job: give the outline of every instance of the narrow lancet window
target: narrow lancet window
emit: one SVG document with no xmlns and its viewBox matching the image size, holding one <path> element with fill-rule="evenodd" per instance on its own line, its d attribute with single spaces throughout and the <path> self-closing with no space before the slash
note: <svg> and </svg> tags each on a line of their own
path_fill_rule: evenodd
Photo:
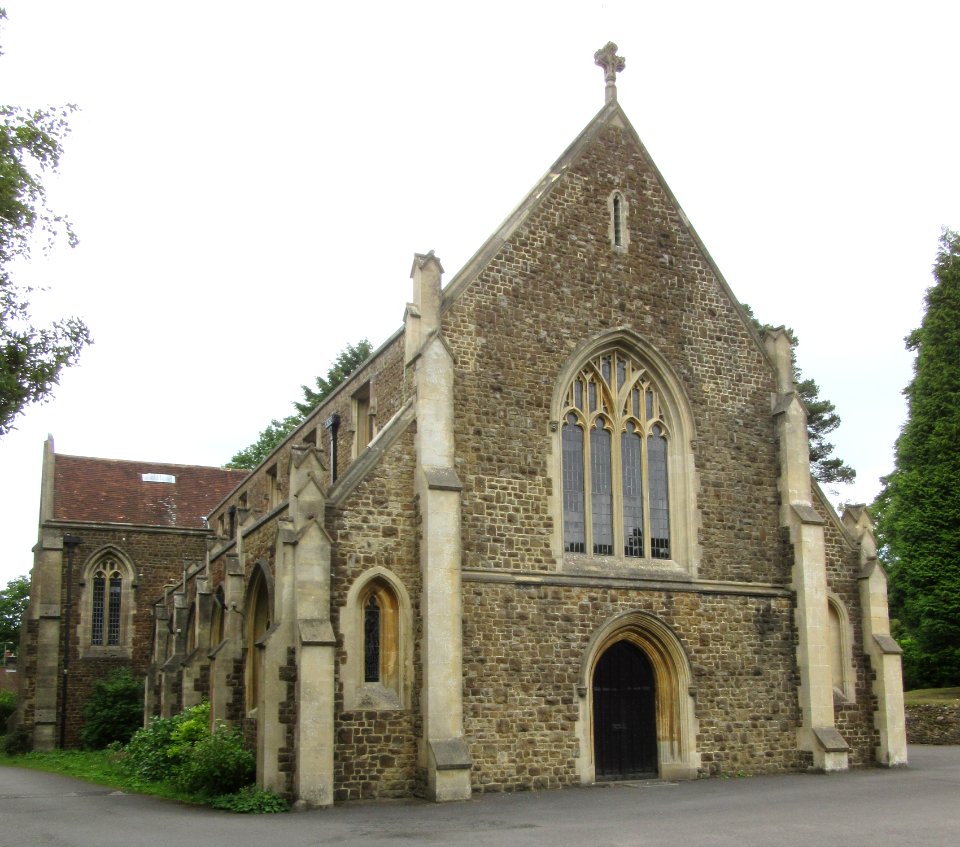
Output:
<svg viewBox="0 0 960 847">
<path fill-rule="evenodd" d="M 622 214 L 622 201 L 620 195 L 615 195 L 613 199 L 613 215 L 614 245 L 617 247 L 623 247 Z"/>
<path fill-rule="evenodd" d="M 364 682 L 379 682 L 381 677 L 381 611 L 379 602 L 375 594 L 371 594 L 365 605 L 363 622 L 364 634 Z"/>
</svg>

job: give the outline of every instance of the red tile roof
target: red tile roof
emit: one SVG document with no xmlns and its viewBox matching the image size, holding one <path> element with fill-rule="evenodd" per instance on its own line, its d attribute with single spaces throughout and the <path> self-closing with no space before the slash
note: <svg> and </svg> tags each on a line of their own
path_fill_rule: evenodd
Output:
<svg viewBox="0 0 960 847">
<path fill-rule="evenodd" d="M 203 528 L 203 520 L 225 496 L 248 475 L 247 471 L 195 466 L 101 459 L 55 454 L 54 518 L 60 520 L 102 522 L 121 522 L 144 525 L 186 528 Z M 163 481 L 145 481 L 143 475 L 158 475 Z"/>
</svg>

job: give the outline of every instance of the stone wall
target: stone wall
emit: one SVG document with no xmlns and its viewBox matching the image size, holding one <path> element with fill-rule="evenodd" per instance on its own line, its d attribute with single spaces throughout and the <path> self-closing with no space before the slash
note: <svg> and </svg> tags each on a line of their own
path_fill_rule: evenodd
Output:
<svg viewBox="0 0 960 847">
<path fill-rule="evenodd" d="M 456 358 L 457 451 L 463 462 L 464 566 L 471 568 L 547 571 L 556 567 L 550 541 L 559 524 L 559 480 L 551 479 L 550 459 L 557 436 L 550 436 L 551 402 L 556 380 L 576 345 L 604 331 L 626 326 L 647 339 L 674 367 L 695 415 L 694 459 L 699 480 L 689 487 L 698 504 L 701 578 L 786 582 L 775 541 L 778 533 L 777 452 L 769 399 L 775 387 L 772 369 L 647 161 L 619 128 L 608 127 L 472 283 L 460 292 L 444 313 L 443 330 Z M 608 197 L 618 189 L 629 202 L 630 247 L 626 253 L 614 253 L 608 239 Z"/>
<path fill-rule="evenodd" d="M 952 704 L 936 705 L 918 705 L 906 707 L 906 725 L 908 742 L 912 744 L 960 745 L 960 702 Z"/>
</svg>

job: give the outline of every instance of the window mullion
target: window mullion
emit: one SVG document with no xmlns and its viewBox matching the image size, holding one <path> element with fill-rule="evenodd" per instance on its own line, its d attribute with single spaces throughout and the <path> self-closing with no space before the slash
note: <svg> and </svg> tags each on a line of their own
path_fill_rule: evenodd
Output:
<svg viewBox="0 0 960 847">
<path fill-rule="evenodd" d="M 592 460 L 591 451 L 590 425 L 585 425 L 583 438 L 584 490 L 584 519 L 585 523 L 584 534 L 585 541 L 584 552 L 593 555 L 593 526 L 592 483 L 591 464 Z"/>
<path fill-rule="evenodd" d="M 648 457 L 647 423 L 646 420 L 641 435 L 640 439 L 641 461 L 641 479 L 643 480 L 642 493 L 643 525 L 643 554 L 645 559 L 650 559 L 652 555 L 650 502 L 649 466 Z"/>
</svg>

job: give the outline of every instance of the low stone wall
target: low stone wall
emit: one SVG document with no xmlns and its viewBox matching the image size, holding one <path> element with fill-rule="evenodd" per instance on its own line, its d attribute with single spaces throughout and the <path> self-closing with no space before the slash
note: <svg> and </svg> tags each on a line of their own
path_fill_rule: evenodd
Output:
<svg viewBox="0 0 960 847">
<path fill-rule="evenodd" d="M 952 704 L 907 706 L 906 711 L 906 729 L 908 742 L 915 744 L 930 744 L 939 745 L 960 744 L 960 702 Z"/>
</svg>

